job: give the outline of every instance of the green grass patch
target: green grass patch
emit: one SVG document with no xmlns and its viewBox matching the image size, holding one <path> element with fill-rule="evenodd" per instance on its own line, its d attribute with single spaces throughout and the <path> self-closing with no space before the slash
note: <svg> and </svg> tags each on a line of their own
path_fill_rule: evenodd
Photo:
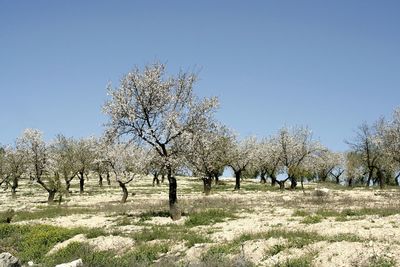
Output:
<svg viewBox="0 0 400 267">
<path fill-rule="evenodd" d="M 170 212 L 166 210 L 161 210 L 163 211 L 150 211 L 144 212 L 140 214 L 139 215 L 139 222 L 144 222 L 150 220 L 154 217 L 170 217 Z"/>
<path fill-rule="evenodd" d="M 273 256 L 281 252 L 282 251 L 284 251 L 287 247 L 287 245 L 285 244 L 277 244 L 273 246 L 269 249 L 265 251 L 265 254 L 267 257 L 272 256 Z"/>
<path fill-rule="evenodd" d="M 396 266 L 396 261 L 393 259 L 383 256 L 371 256 L 373 257 L 369 258 L 369 262 L 368 267 L 392 267 Z"/>
<path fill-rule="evenodd" d="M 72 261 L 81 258 L 86 267 L 103 267 L 116 266 L 120 267 L 143 266 L 149 266 L 154 260 L 158 259 L 160 254 L 168 252 L 169 248 L 167 244 L 142 244 L 137 246 L 131 251 L 122 256 L 116 257 L 115 253 L 108 251 L 96 251 L 86 243 L 81 243 L 75 242 L 68 245 L 68 246 L 45 258 L 43 262 L 45 266 L 54 266 L 58 264 Z"/>
<path fill-rule="evenodd" d="M 85 234 L 88 238 L 92 238 L 107 234 L 101 229 L 74 228 L 70 229 L 46 225 L 34 224 L 36 225 L 24 225 L 0 224 L 0 250 L 9 252 L 21 259 L 23 263 L 32 260 L 36 262 L 40 261 L 49 250 L 54 247 L 55 244 L 69 239 L 78 234 Z"/>
<path fill-rule="evenodd" d="M 312 256 L 307 255 L 301 257 L 289 259 L 282 263 L 279 263 L 274 266 L 278 267 L 310 267 L 312 262 Z"/>
<path fill-rule="evenodd" d="M 53 218 L 61 216 L 66 216 L 76 214 L 88 214 L 97 212 L 92 209 L 86 208 L 73 208 L 61 206 L 50 206 L 34 211 L 19 211 L 15 212 L 15 213 L 12 220 L 13 222 L 40 219 Z M 1 218 L 8 212 L 3 212 L 1 213 L 0 214 L 0 218 Z"/>
<path fill-rule="evenodd" d="M 301 222 L 301 223 L 306 224 L 311 224 L 320 223 L 322 221 L 323 217 L 319 215 L 309 215 L 305 217 L 304 218 Z"/>
<path fill-rule="evenodd" d="M 292 216 L 299 217 L 304 217 L 310 215 L 311 213 L 303 209 L 301 210 L 295 210 L 293 214 L 292 215 Z"/>
<path fill-rule="evenodd" d="M 142 231 L 134 233 L 129 237 L 131 237 L 138 242 L 146 242 L 154 240 L 164 240 L 185 241 L 187 246 L 190 247 L 195 244 L 204 243 L 208 243 L 212 241 L 204 234 L 199 233 L 191 230 L 183 225 L 171 224 L 166 225 L 154 226 L 148 228 L 144 228 Z"/>
<path fill-rule="evenodd" d="M 353 234 L 342 234 L 334 236 L 323 236 L 315 232 L 299 231 L 288 231 L 277 229 L 266 232 L 243 234 L 239 237 L 229 242 L 213 246 L 206 252 L 203 254 L 203 258 L 220 258 L 230 254 L 234 255 L 239 253 L 242 244 L 246 241 L 251 240 L 275 238 L 282 238 L 287 241 L 283 244 L 272 247 L 270 250 L 266 250 L 266 256 L 274 255 L 286 249 L 293 248 L 302 248 L 313 243 L 321 241 L 334 242 L 348 241 L 349 242 L 364 242 L 365 240 Z"/>
<path fill-rule="evenodd" d="M 201 211 L 197 212 L 189 215 L 189 218 L 185 221 L 185 225 L 189 227 L 192 227 L 202 225 L 208 225 L 217 223 L 225 221 L 225 219 L 230 219 L 237 218 L 237 216 L 235 216 L 233 212 L 221 209 L 207 209 L 209 210 Z"/>
<path fill-rule="evenodd" d="M 367 216 L 376 216 L 385 217 L 400 214 L 400 208 L 394 207 L 384 207 L 380 208 L 373 208 L 351 209 L 345 209 L 341 211 L 338 211 L 326 209 L 320 209 L 314 212 L 310 212 L 305 210 L 296 210 L 292 216 L 307 217 L 301 222 L 306 223 L 314 223 L 318 222 L 318 218 L 322 219 L 324 218 L 335 217 L 335 221 L 341 222 L 358 219 Z"/>
</svg>

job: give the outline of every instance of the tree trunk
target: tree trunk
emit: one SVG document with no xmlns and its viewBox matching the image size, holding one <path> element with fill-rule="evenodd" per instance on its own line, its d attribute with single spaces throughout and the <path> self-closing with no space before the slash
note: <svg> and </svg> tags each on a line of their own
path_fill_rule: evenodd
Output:
<svg viewBox="0 0 400 267">
<path fill-rule="evenodd" d="M 82 173 L 80 177 L 79 176 L 80 184 L 80 194 L 83 194 L 84 192 L 84 176 Z"/>
<path fill-rule="evenodd" d="M 12 193 L 12 198 L 15 198 L 16 196 L 16 187 L 12 187 L 11 189 Z"/>
<path fill-rule="evenodd" d="M 211 189 L 212 177 L 210 176 L 208 177 L 204 177 L 203 180 L 204 188 L 204 192 L 206 196 L 209 195 L 210 195 Z"/>
<path fill-rule="evenodd" d="M 335 176 L 336 182 L 336 184 L 340 184 L 340 178 L 339 180 L 340 176 Z"/>
<path fill-rule="evenodd" d="M 216 174 L 214 176 L 215 181 L 215 185 L 218 185 L 219 183 L 219 176 L 220 175 Z"/>
<path fill-rule="evenodd" d="M 352 187 L 353 182 L 353 178 L 349 178 L 348 181 L 348 186 L 351 187 Z"/>
<path fill-rule="evenodd" d="M 158 177 L 158 174 L 154 174 L 153 179 L 153 183 L 152 184 L 154 188 L 155 184 L 158 186 L 160 185 L 160 181 Z"/>
<path fill-rule="evenodd" d="M 235 171 L 235 186 L 234 190 L 240 190 L 241 173 L 241 170 L 237 171 Z"/>
<path fill-rule="evenodd" d="M 108 171 L 106 175 L 107 184 L 110 186 L 111 185 L 110 174 Z"/>
<path fill-rule="evenodd" d="M 165 178 L 165 174 L 162 174 L 161 177 L 161 183 L 164 183 Z"/>
<path fill-rule="evenodd" d="M 275 182 L 279 184 L 279 186 L 280 190 L 284 190 L 285 188 L 285 184 L 286 180 L 281 181 L 275 180 Z"/>
<path fill-rule="evenodd" d="M 380 169 L 378 169 L 377 174 L 377 179 L 379 183 L 381 189 L 383 189 L 385 184 L 384 181 L 385 179 L 384 175 Z"/>
<path fill-rule="evenodd" d="M 295 177 L 292 177 L 290 178 L 291 184 L 290 188 L 292 189 L 296 189 L 297 185 L 297 181 Z"/>
<path fill-rule="evenodd" d="M 270 176 L 271 180 L 271 186 L 274 187 L 276 185 L 277 181 L 276 177 L 274 176 L 276 175 L 272 175 Z"/>
<path fill-rule="evenodd" d="M 54 202 L 55 195 L 57 191 L 55 190 L 52 190 L 48 191 L 48 203 L 50 204 Z"/>
<path fill-rule="evenodd" d="M 66 187 L 66 195 L 68 195 L 69 197 L 70 192 L 70 188 L 72 179 L 65 179 Z"/>
<path fill-rule="evenodd" d="M 266 182 L 266 178 L 264 173 L 261 173 L 260 176 L 260 182 L 263 184 L 267 183 Z"/>
<path fill-rule="evenodd" d="M 123 192 L 123 196 L 121 200 L 121 203 L 126 203 L 128 196 L 128 191 L 125 184 L 123 182 L 119 181 L 118 182 L 118 183 L 121 188 Z"/>
<path fill-rule="evenodd" d="M 103 178 L 101 174 L 102 173 L 97 174 L 99 175 L 99 186 L 102 187 L 103 187 Z"/>
<path fill-rule="evenodd" d="M 13 180 L 13 182 L 11 188 L 12 192 L 12 196 L 13 198 L 16 197 L 16 190 L 18 187 L 18 178 L 14 177 Z"/>
<path fill-rule="evenodd" d="M 181 217 L 181 211 L 178 205 L 177 196 L 177 183 L 176 178 L 172 176 L 172 172 L 171 174 L 168 174 L 169 188 L 169 203 L 170 213 L 172 220 L 179 220 Z"/>
<path fill-rule="evenodd" d="M 366 187 L 369 187 L 370 185 L 373 174 L 373 170 L 371 167 L 368 173 L 368 177 Z"/>
</svg>

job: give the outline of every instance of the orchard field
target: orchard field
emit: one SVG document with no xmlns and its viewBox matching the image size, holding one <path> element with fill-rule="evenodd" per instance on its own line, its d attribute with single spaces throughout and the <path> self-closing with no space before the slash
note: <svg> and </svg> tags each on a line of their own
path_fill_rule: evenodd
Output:
<svg viewBox="0 0 400 267">
<path fill-rule="evenodd" d="M 258 179 L 244 179 L 240 190 L 233 191 L 235 179 L 221 179 L 218 185 L 213 184 L 210 196 L 203 194 L 203 180 L 193 177 L 177 177 L 179 203 L 182 213 L 181 219 L 172 221 L 168 208 L 168 182 L 153 186 L 151 176 L 134 179 L 128 186 L 129 195 L 126 203 L 121 204 L 121 190 L 114 180 L 108 185 L 99 186 L 97 177 L 89 176 L 84 193 L 80 194 L 77 180 L 71 183 L 70 193 L 52 203 L 47 204 L 47 194 L 36 182 L 22 179 L 15 197 L 8 191 L 0 191 L 0 253 L 6 251 L 18 257 L 23 264 L 30 262 L 37 266 L 50 266 L 81 259 L 85 266 L 397 266 L 400 262 L 400 190 L 396 187 L 388 187 L 383 190 L 376 187 L 360 187 L 350 188 L 330 183 L 306 183 L 303 190 L 280 190 L 278 186 L 273 187 L 268 183 L 263 185 Z"/>
</svg>

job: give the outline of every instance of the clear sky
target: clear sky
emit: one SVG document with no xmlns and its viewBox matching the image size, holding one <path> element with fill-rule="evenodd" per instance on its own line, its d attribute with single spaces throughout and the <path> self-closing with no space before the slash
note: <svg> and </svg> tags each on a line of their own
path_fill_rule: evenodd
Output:
<svg viewBox="0 0 400 267">
<path fill-rule="evenodd" d="M 342 141 L 352 137 L 357 126 L 364 121 L 370 122 L 382 115 L 389 116 L 400 101 L 400 1 L 337 0 L 333 1 L 231 1 L 22 1 L 0 0 L 0 143 L 10 143 L 27 127 L 42 129 L 49 140 L 58 133 L 78 137 L 101 134 L 106 117 L 100 111 L 106 97 L 106 84 L 111 81 L 116 85 L 121 77 L 135 65 L 142 66 L 157 60 L 168 64 L 171 74 L 179 70 L 200 70 L 200 80 L 195 89 L 201 97 L 215 95 L 220 98 L 221 106 L 216 117 L 244 136 L 251 134 L 262 136 L 273 134 L 283 125 L 308 125 L 314 132 L 314 136 L 334 150 L 344 150 L 348 147 Z"/>
</svg>

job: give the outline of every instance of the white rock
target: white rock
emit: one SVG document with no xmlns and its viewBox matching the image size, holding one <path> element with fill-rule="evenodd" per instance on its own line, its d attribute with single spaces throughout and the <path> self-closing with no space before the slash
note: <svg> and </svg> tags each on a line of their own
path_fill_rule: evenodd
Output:
<svg viewBox="0 0 400 267">
<path fill-rule="evenodd" d="M 73 261 L 69 263 L 65 263 L 54 266 L 56 267 L 82 267 L 83 265 L 83 263 L 81 259 L 80 259 Z"/>
<path fill-rule="evenodd" d="M 21 265 L 18 258 L 14 257 L 14 256 L 7 252 L 5 252 L 0 254 L 0 267 L 20 267 Z"/>
</svg>

